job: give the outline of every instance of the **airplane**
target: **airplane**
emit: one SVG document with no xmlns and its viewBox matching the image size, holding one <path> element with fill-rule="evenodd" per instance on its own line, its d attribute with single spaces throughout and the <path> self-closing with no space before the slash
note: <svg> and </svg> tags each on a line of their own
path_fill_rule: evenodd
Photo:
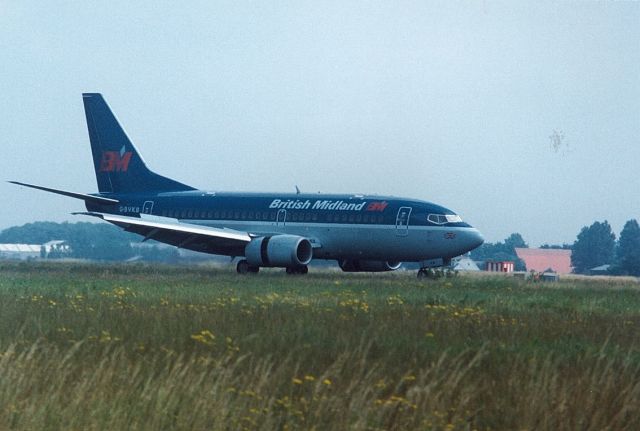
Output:
<svg viewBox="0 0 640 431">
<path fill-rule="evenodd" d="M 98 193 L 79 193 L 15 181 L 11 183 L 83 200 L 87 211 L 75 213 L 99 218 L 143 237 L 142 241 L 152 240 L 199 252 L 243 258 L 235 265 L 239 274 L 256 273 L 263 267 L 286 268 L 287 274 L 306 274 L 312 259 L 336 259 L 344 272 L 379 272 L 396 270 L 405 262 L 419 262 L 418 278 L 426 276 L 432 268 L 448 266 L 453 258 L 480 246 L 485 241 L 479 231 L 463 221 L 459 215 L 442 206 L 422 200 L 372 195 L 350 194 L 304 194 L 296 187 L 296 193 L 237 193 L 200 190 L 156 173 L 149 169 L 100 93 L 83 93 L 84 107 L 98 188 Z"/>
</svg>

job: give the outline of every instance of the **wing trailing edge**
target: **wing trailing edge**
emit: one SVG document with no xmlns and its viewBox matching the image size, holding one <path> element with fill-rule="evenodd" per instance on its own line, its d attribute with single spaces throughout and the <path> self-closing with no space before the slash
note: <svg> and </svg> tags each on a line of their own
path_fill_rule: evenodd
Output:
<svg viewBox="0 0 640 431">
<path fill-rule="evenodd" d="M 234 255 L 239 256 L 244 255 L 244 250 L 247 244 L 253 239 L 249 233 L 228 229 L 223 229 L 184 223 L 180 222 L 176 219 L 142 214 L 139 218 L 95 212 L 72 213 L 78 215 L 86 215 L 100 218 L 122 228 L 127 231 L 144 236 L 143 242 L 150 239 L 170 244 L 178 247 L 206 253 Z"/>
</svg>

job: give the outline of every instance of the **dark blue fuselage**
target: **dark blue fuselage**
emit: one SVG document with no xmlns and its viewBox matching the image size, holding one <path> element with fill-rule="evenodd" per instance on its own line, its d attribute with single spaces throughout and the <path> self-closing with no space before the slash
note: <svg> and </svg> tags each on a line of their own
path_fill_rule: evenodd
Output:
<svg viewBox="0 0 640 431">
<path fill-rule="evenodd" d="M 420 200 L 371 195 L 277 194 L 267 193 L 236 193 L 196 191 L 126 194 L 99 194 L 121 201 L 117 206 L 87 203 L 87 210 L 135 217 L 146 214 L 176 219 L 183 223 L 244 231 L 256 236 L 263 235 L 294 234 L 310 238 L 314 246 L 314 257 L 328 259 L 383 259 L 387 261 L 420 261 L 437 258 L 450 258 L 464 253 L 480 244 L 483 240 L 478 231 L 460 219 L 453 211 L 432 203 Z M 238 250 L 229 250 L 228 255 L 237 255 Z"/>
</svg>

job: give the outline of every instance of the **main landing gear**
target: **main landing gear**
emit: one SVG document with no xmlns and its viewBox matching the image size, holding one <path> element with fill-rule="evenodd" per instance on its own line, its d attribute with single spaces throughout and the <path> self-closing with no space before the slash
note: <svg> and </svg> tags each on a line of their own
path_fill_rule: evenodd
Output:
<svg viewBox="0 0 640 431">
<path fill-rule="evenodd" d="M 236 269 L 238 274 L 243 274 L 258 273 L 260 268 L 258 266 L 254 266 L 250 265 L 245 259 L 238 261 Z"/>
<path fill-rule="evenodd" d="M 238 262 L 236 268 L 238 274 L 254 274 L 259 272 L 260 267 L 251 265 L 244 259 Z M 290 275 L 303 275 L 308 273 L 308 268 L 305 264 L 300 266 L 290 267 L 286 267 L 286 273 Z"/>
<path fill-rule="evenodd" d="M 286 273 L 290 275 L 304 275 L 308 273 L 308 268 L 305 264 L 301 266 L 291 267 L 287 267 L 286 269 Z"/>
</svg>

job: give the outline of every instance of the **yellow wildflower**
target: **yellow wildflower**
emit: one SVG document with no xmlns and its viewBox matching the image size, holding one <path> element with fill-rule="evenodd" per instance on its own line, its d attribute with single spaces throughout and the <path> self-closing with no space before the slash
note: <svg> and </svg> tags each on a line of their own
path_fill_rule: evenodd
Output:
<svg viewBox="0 0 640 431">
<path fill-rule="evenodd" d="M 191 339 L 192 339 L 203 344 L 209 345 L 213 344 L 215 340 L 215 336 L 211 331 L 207 330 L 203 330 L 199 332 L 199 333 L 191 335 Z"/>
</svg>

